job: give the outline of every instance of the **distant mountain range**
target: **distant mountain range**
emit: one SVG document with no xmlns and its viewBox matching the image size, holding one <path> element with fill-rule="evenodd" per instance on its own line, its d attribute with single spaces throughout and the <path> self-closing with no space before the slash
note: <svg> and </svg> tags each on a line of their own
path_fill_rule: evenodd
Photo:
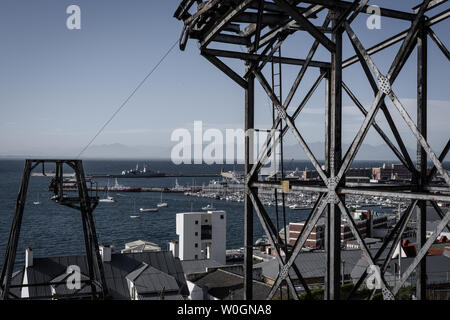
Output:
<svg viewBox="0 0 450 320">
<path fill-rule="evenodd" d="M 375 146 L 367 144 L 362 144 L 356 156 L 355 160 L 397 160 L 397 158 L 390 148 L 386 145 L 379 145 Z M 284 158 L 287 159 L 304 160 L 308 159 L 306 155 L 300 145 L 290 145 L 284 147 Z M 325 147 L 324 143 L 317 142 L 308 144 L 308 146 L 317 159 L 320 160 L 324 159 L 324 151 Z M 344 144 L 342 152 L 344 157 L 346 152 L 350 146 L 350 144 Z M 414 161 L 414 159 L 415 151 L 408 148 L 406 149 Z"/>
<path fill-rule="evenodd" d="M 125 159 L 170 159 L 172 147 L 160 146 L 130 146 L 118 143 L 113 144 L 93 145 L 83 154 L 82 158 Z M 382 145 L 375 146 L 366 144 L 363 144 L 360 149 L 355 160 L 396 160 L 395 156 L 388 146 Z M 80 150 L 58 150 L 46 155 L 42 151 L 38 152 L 32 152 L 13 155 L 9 154 L 0 154 L 0 158 L 28 158 L 36 157 L 40 158 L 44 157 L 73 158 Z M 285 160 L 291 159 L 300 160 L 307 160 L 308 158 L 299 145 L 285 145 L 284 150 L 284 156 Z M 324 143 L 316 142 L 307 144 L 318 160 L 324 159 Z M 350 145 L 347 144 L 343 146 L 343 156 Z M 416 152 L 408 148 L 408 151 L 414 160 L 413 154 Z"/>
<path fill-rule="evenodd" d="M 172 147 L 154 146 L 129 146 L 117 143 L 106 145 L 95 145 L 87 150 L 83 157 L 86 158 L 110 158 L 114 159 L 119 158 L 146 158 L 169 159 L 171 154 Z M 363 144 L 360 149 L 355 160 L 396 160 L 396 157 L 387 145 L 381 145 L 375 146 L 367 144 Z M 307 160 L 308 158 L 299 145 L 288 145 L 284 147 L 284 159 Z M 318 160 L 324 159 L 324 143 L 316 142 L 308 145 Z M 346 143 L 343 147 L 343 153 L 344 155 L 350 145 Z M 408 151 L 412 157 L 415 152 L 409 148 Z"/>
</svg>

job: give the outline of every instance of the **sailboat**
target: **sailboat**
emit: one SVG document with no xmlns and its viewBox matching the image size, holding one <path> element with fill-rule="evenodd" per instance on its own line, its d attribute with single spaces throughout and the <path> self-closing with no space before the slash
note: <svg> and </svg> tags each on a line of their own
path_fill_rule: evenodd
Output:
<svg viewBox="0 0 450 320">
<path fill-rule="evenodd" d="M 106 197 L 102 199 L 99 200 L 99 202 L 106 203 L 114 203 L 115 201 L 116 200 L 112 197 L 108 195 L 109 187 L 109 181 L 108 179 L 108 183 L 106 191 Z"/>
<path fill-rule="evenodd" d="M 40 205 L 41 203 L 39 200 L 39 193 L 37 193 L 37 200 L 32 203 L 35 205 Z"/>
<path fill-rule="evenodd" d="M 168 207 L 168 203 L 167 202 L 163 202 L 162 199 L 162 191 L 161 193 L 161 198 L 159 203 L 157 204 L 157 208 L 159 208 Z"/>
<path fill-rule="evenodd" d="M 140 208 L 139 211 L 142 212 L 157 212 L 158 210 L 158 208 Z"/>
<path fill-rule="evenodd" d="M 212 203 L 204 207 L 202 207 L 202 210 L 206 211 L 215 210 L 215 208 L 212 204 Z"/>
<path fill-rule="evenodd" d="M 134 197 L 133 202 L 133 211 L 131 212 L 135 213 L 136 211 L 136 200 Z M 130 218 L 135 219 L 140 218 L 140 216 L 138 215 L 130 215 Z"/>
</svg>

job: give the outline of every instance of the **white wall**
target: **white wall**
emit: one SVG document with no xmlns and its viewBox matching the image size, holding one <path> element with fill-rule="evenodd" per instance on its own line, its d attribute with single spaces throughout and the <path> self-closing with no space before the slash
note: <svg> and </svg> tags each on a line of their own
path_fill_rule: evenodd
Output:
<svg viewBox="0 0 450 320">
<path fill-rule="evenodd" d="M 201 223 L 202 213 L 180 213 L 176 215 L 177 225 L 176 230 L 179 237 L 179 256 L 180 260 L 194 260 L 197 254 L 198 259 L 201 259 Z M 197 242 L 197 248 L 194 246 Z M 198 220 L 198 224 L 194 223 Z M 197 231 L 197 237 L 195 234 Z"/>
<path fill-rule="evenodd" d="M 224 264 L 226 263 L 226 211 L 210 211 L 206 213 L 202 212 L 192 213 L 180 213 L 176 215 L 176 232 L 179 237 L 178 248 L 178 257 L 182 260 L 195 260 L 197 255 L 197 259 L 212 259 Z M 201 225 L 212 225 L 211 230 L 212 236 L 211 240 L 207 239 L 201 240 Z M 171 249 L 172 252 L 177 251 L 172 244 Z M 209 247 L 209 256 L 206 256 L 207 252 L 206 247 Z M 194 247 L 196 243 L 198 247 Z M 204 251 L 202 254 L 202 248 Z"/>
</svg>

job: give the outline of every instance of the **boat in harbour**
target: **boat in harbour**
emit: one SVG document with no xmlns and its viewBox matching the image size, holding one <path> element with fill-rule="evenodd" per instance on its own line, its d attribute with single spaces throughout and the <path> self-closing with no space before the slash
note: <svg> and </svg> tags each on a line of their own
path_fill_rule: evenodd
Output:
<svg viewBox="0 0 450 320">
<path fill-rule="evenodd" d="M 142 170 L 140 169 L 139 168 L 139 164 L 136 164 L 136 168 L 135 169 L 125 170 L 121 172 L 122 177 L 128 177 L 132 178 L 139 177 L 161 177 L 165 176 L 165 173 L 162 173 L 158 171 L 155 171 L 148 169 L 147 163 L 145 163 Z"/>
<path fill-rule="evenodd" d="M 138 192 L 142 191 L 142 188 L 135 188 L 124 186 L 118 183 L 117 179 L 116 177 L 114 186 L 105 188 L 107 191 L 120 192 Z"/>
<path fill-rule="evenodd" d="M 197 192 L 201 191 L 201 188 L 187 187 L 186 187 L 179 185 L 177 178 L 175 181 L 175 186 L 172 188 L 164 188 L 162 192 L 167 193 L 180 193 L 193 192 Z"/>
<path fill-rule="evenodd" d="M 99 199 L 99 202 L 104 203 L 114 203 L 115 201 L 115 200 L 111 195 L 110 197 L 108 193 L 109 187 L 109 182 L 108 180 L 108 185 L 106 190 L 106 194 L 105 198 Z"/>
<path fill-rule="evenodd" d="M 159 203 L 157 204 L 157 208 L 159 208 L 168 207 L 168 203 L 167 202 L 163 202 L 162 199 L 162 191 L 161 193 L 161 198 Z"/>
<path fill-rule="evenodd" d="M 113 197 L 109 196 L 105 197 L 107 198 L 99 199 L 99 202 L 104 203 L 114 203 L 115 201 L 115 199 Z"/>
<path fill-rule="evenodd" d="M 206 211 L 215 210 L 217 209 L 211 204 L 206 205 L 208 206 L 202 207 L 202 210 Z"/>
<path fill-rule="evenodd" d="M 37 200 L 32 203 L 35 205 L 40 205 L 41 203 L 39 199 L 39 192 L 37 195 Z"/>
<path fill-rule="evenodd" d="M 138 211 L 143 212 L 157 212 L 158 210 L 158 208 L 140 208 L 140 210 Z"/>
</svg>

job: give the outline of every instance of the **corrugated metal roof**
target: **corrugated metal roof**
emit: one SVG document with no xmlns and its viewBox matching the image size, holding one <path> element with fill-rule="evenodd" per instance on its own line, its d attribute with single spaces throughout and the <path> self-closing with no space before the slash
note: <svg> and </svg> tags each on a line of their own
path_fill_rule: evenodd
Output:
<svg viewBox="0 0 450 320">
<path fill-rule="evenodd" d="M 322 251 L 314 251 L 312 252 L 303 252 L 299 254 L 295 261 L 295 263 L 304 279 L 313 278 L 319 278 L 324 277 L 326 269 L 326 254 Z M 361 258 L 362 254 L 362 250 L 343 250 L 341 253 L 342 261 L 345 261 L 344 267 L 345 274 L 350 274 L 352 270 Z M 257 268 L 260 267 L 264 276 L 270 279 L 275 280 L 279 272 L 279 265 L 277 259 L 273 259 L 268 261 L 257 264 L 253 267 Z M 297 276 L 293 269 L 291 268 L 289 273 L 292 279 L 297 279 Z"/>
<path fill-rule="evenodd" d="M 145 263 L 157 270 L 172 277 L 175 281 L 180 289 L 180 293 L 185 296 L 189 295 L 181 263 L 178 258 L 174 258 L 171 252 L 162 251 L 164 252 L 154 252 L 111 254 L 111 262 L 103 264 L 107 283 L 110 295 L 115 299 L 121 299 L 125 300 L 130 299 L 126 276 L 138 268 Z M 50 283 L 51 280 L 61 275 L 66 273 L 67 267 L 71 265 L 78 265 L 82 274 L 89 275 L 85 256 L 69 256 L 67 257 L 35 258 L 33 267 L 27 268 L 28 281 L 30 284 L 45 283 Z M 51 290 L 50 285 L 35 287 L 30 287 L 30 297 L 51 297 Z M 168 287 L 172 288 L 174 283 L 170 283 Z"/>
<path fill-rule="evenodd" d="M 150 294 L 166 292 L 178 292 L 180 288 L 177 282 L 174 277 L 170 275 L 145 264 L 143 267 L 139 268 L 138 272 L 134 272 L 127 276 L 127 278 L 134 283 L 137 293 L 141 295 L 146 294 Z"/>
<path fill-rule="evenodd" d="M 207 268 L 215 268 L 223 266 L 223 264 L 211 259 L 202 259 L 200 260 L 185 260 L 181 261 L 182 266 L 185 273 L 186 274 L 199 273 L 206 272 Z"/>
<path fill-rule="evenodd" d="M 235 300 L 242 300 L 244 297 L 244 288 L 243 290 L 244 279 L 242 276 L 220 269 L 207 274 L 193 283 L 198 286 L 207 288 L 210 295 L 221 300 L 226 300 L 230 299 Z M 253 280 L 253 298 L 256 300 L 265 300 L 271 289 L 271 286 L 261 282 Z"/>
</svg>

